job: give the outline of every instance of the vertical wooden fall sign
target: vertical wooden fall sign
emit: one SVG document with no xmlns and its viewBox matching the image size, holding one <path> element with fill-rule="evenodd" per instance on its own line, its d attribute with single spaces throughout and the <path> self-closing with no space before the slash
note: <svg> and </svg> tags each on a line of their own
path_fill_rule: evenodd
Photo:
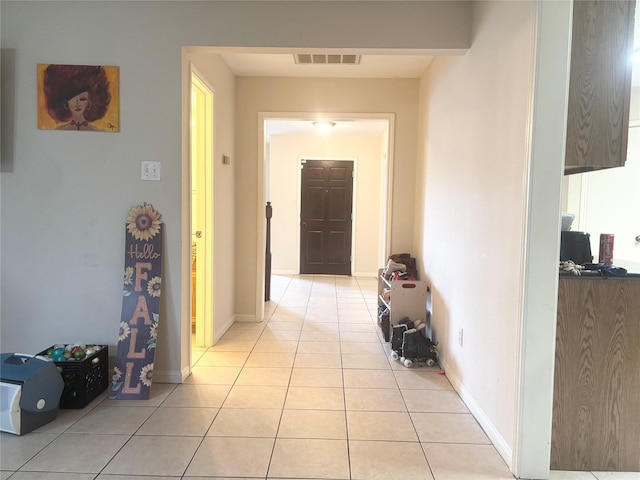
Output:
<svg viewBox="0 0 640 480">
<path fill-rule="evenodd" d="M 117 351 L 110 395 L 111 399 L 148 399 L 152 382 L 154 359 L 158 328 L 161 287 L 162 224 L 160 215 L 151 204 L 145 203 L 131 208 L 127 218 L 122 311 L 118 338 Z"/>
</svg>

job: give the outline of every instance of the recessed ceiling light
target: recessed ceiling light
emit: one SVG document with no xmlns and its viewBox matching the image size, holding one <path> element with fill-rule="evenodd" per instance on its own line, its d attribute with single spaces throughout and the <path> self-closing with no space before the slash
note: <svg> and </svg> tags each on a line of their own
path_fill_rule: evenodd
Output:
<svg viewBox="0 0 640 480">
<path fill-rule="evenodd" d="M 335 122 L 327 121 L 316 121 L 312 122 L 317 131 L 322 133 L 330 131 L 336 124 Z"/>
</svg>

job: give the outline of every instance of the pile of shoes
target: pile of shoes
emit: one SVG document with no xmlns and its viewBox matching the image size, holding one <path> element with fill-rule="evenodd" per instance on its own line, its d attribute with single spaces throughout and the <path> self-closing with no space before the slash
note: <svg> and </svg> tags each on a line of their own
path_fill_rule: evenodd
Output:
<svg viewBox="0 0 640 480">
<path fill-rule="evenodd" d="M 407 272 L 394 271 L 391 276 L 390 280 L 403 280 L 407 281 L 416 280 L 415 276 L 411 275 Z"/>
<path fill-rule="evenodd" d="M 410 367 L 414 362 L 423 363 L 427 366 L 434 366 L 438 361 L 436 345 L 423 333 L 427 325 L 421 320 L 413 321 L 406 317 L 396 325 L 392 325 L 391 344 L 391 358 L 395 360 L 399 359 L 406 367 Z"/>
<path fill-rule="evenodd" d="M 388 304 L 390 302 L 390 298 L 391 292 L 390 288 L 384 288 L 381 294 L 382 299 Z"/>
<path fill-rule="evenodd" d="M 389 335 L 390 329 L 390 312 L 386 305 L 378 305 L 378 325 L 381 329 L 384 335 L 385 343 L 390 341 Z"/>
<path fill-rule="evenodd" d="M 403 253 L 399 254 L 393 254 L 389 256 L 387 264 L 383 272 L 383 276 L 388 280 L 396 279 L 409 280 L 416 280 L 417 276 L 416 259 L 412 257 L 409 253 Z"/>
</svg>

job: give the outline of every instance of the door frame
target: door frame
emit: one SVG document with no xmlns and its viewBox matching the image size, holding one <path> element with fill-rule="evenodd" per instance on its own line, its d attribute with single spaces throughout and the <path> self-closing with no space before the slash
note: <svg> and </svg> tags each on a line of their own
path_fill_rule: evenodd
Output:
<svg viewBox="0 0 640 480">
<path fill-rule="evenodd" d="M 214 280 L 213 269 L 214 247 L 214 207 L 213 202 L 214 194 L 213 190 L 214 184 L 213 180 L 214 170 L 213 158 L 215 141 L 214 134 L 215 111 L 214 107 L 215 89 L 198 70 L 194 65 L 190 62 L 189 115 L 190 120 L 192 115 L 191 102 L 191 92 L 194 76 L 201 85 L 200 88 L 204 88 L 207 96 L 207 110 L 205 114 L 210 125 L 206 128 L 208 132 L 205 153 L 204 178 L 203 182 L 204 188 L 204 212 L 202 216 L 205 220 L 203 231 L 203 256 L 205 260 L 204 265 L 198 273 L 202 272 L 201 276 L 204 280 L 204 287 L 200 288 L 196 287 L 196 294 L 200 293 L 204 300 L 200 308 L 196 307 L 196 343 L 200 346 L 208 347 L 213 345 L 215 331 L 214 298 Z M 191 129 L 189 126 L 189 159 L 190 187 L 192 188 L 193 175 L 191 153 Z M 190 226 L 192 222 L 193 206 L 191 202 L 191 190 L 190 192 Z M 192 285 L 189 290 L 192 294 Z"/>
<path fill-rule="evenodd" d="M 350 269 L 352 277 L 355 271 L 355 259 L 356 253 L 354 247 L 356 243 L 356 229 L 355 229 L 357 214 L 356 208 L 357 188 L 357 158 L 337 157 L 316 157 L 306 156 L 298 159 L 298 168 L 300 172 L 297 178 L 297 218 L 301 219 L 302 183 L 302 173 L 301 175 L 303 161 L 310 160 L 347 161 L 353 162 L 352 191 L 351 224 Z M 301 247 L 302 247 L 300 239 L 301 227 L 299 222 L 297 240 L 297 271 L 300 272 L 301 265 L 300 261 Z"/>
<path fill-rule="evenodd" d="M 255 321 L 262 321 L 264 317 L 265 265 L 264 251 L 266 238 L 266 229 L 264 211 L 264 206 L 267 200 L 266 195 L 267 189 L 267 159 L 265 133 L 265 123 L 269 120 L 293 120 L 310 121 L 317 118 L 341 120 L 386 120 L 388 125 L 387 134 L 386 166 L 383 160 L 382 174 L 384 178 L 382 183 L 381 206 L 380 261 L 381 266 L 390 253 L 391 224 L 390 220 L 393 206 L 393 179 L 394 161 L 395 113 L 339 113 L 317 112 L 258 112 L 258 137 L 259 143 L 257 169 L 257 200 L 256 207 L 257 217 L 256 256 L 257 260 L 255 278 L 256 283 L 255 310 Z M 352 258 L 356 257 L 352 252 Z"/>
</svg>

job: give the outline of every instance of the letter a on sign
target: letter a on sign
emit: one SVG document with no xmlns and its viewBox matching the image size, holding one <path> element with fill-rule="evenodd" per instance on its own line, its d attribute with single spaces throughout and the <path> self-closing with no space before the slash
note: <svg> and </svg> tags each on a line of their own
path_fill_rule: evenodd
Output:
<svg viewBox="0 0 640 480">
<path fill-rule="evenodd" d="M 162 226 L 161 215 L 149 204 L 145 203 L 131 208 L 127 218 L 126 229 L 122 311 L 118 337 L 117 351 L 110 395 L 111 399 L 148 399 L 152 382 L 155 350 L 157 339 L 161 285 Z"/>
</svg>

